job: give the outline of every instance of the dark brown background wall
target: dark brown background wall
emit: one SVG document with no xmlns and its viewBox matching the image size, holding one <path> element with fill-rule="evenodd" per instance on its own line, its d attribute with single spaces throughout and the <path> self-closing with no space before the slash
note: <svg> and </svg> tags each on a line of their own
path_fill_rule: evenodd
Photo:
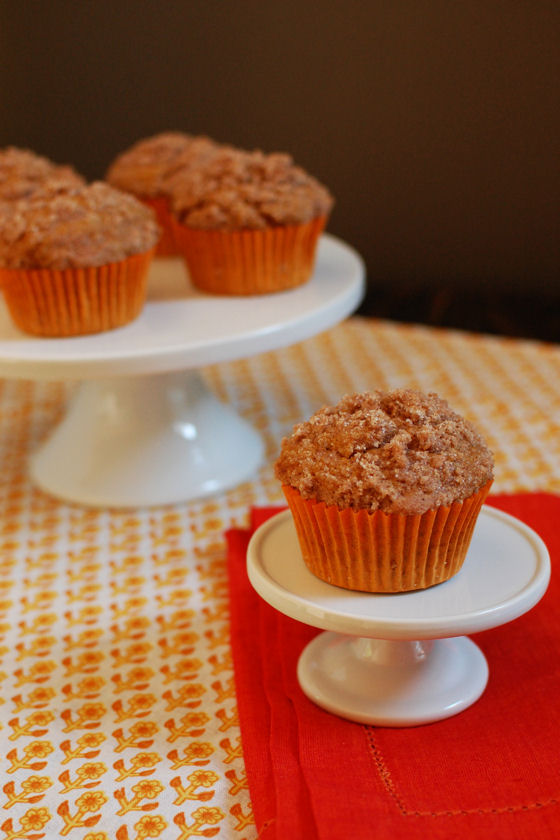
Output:
<svg viewBox="0 0 560 840">
<path fill-rule="evenodd" d="M 560 310 L 560 119 L 560 2 L 542 0 L 333 0 L 329 2 L 228 0 L 106 2 L 87 0 L 10 0 L 0 4 L 0 144 L 28 146 L 61 162 L 72 162 L 89 178 L 101 176 L 114 155 L 139 138 L 170 128 L 209 135 L 244 147 L 286 151 L 328 185 L 338 199 L 329 230 L 353 244 L 366 259 L 370 289 L 365 308 L 375 314 L 390 314 L 423 321 L 452 308 L 500 306 L 505 297 L 546 301 L 546 311 Z M 428 296 L 430 304 L 424 312 L 421 295 Z"/>
</svg>

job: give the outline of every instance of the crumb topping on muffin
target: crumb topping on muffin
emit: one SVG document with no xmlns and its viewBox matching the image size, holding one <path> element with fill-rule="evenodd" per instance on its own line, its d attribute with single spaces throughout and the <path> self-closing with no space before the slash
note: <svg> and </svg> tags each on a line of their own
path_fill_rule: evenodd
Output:
<svg viewBox="0 0 560 840">
<path fill-rule="evenodd" d="M 220 146 L 207 136 L 194 136 L 179 132 L 163 132 L 154 136 L 139 141 L 118 156 L 106 172 L 105 180 L 113 186 L 146 198 L 153 198 L 167 193 L 166 182 L 177 170 L 190 167 L 204 161 Z"/>
<path fill-rule="evenodd" d="M 409 388 L 388 392 L 379 391 L 345 396 L 337 405 L 320 409 L 308 420 L 295 426 L 292 435 L 283 440 L 274 473 L 281 482 L 294 488 L 306 499 L 312 499 L 342 508 L 380 510 L 389 513 L 421 514 L 433 508 L 468 498 L 493 477 L 493 457 L 484 439 L 472 424 L 452 410 L 447 402 L 433 393 L 424 394 Z"/>
<path fill-rule="evenodd" d="M 0 201 L 10 202 L 29 197 L 39 189 L 46 186 L 56 189 L 78 186 L 86 182 L 70 165 L 57 165 L 45 157 L 38 155 L 30 150 L 10 146 L 0 150 Z"/>
<path fill-rule="evenodd" d="M 250 152 L 230 147 L 221 147 L 203 166 L 190 170 L 178 170 L 167 186 L 172 211 L 182 224 L 194 228 L 231 230 L 248 229 L 263 229 L 271 225 L 285 225 L 305 223 L 330 212 L 334 201 L 328 190 L 300 167 L 295 165 L 290 155 L 281 153 L 266 154 L 258 150 Z"/>
<path fill-rule="evenodd" d="M 160 234 L 153 211 L 132 196 L 101 182 L 94 183 L 57 193 L 40 191 L 28 199 L 21 200 L 8 207 L 5 203 L 0 206 L 0 265 L 9 268 L 49 268 L 60 269 L 98 266 L 122 260 L 131 255 L 148 251 L 155 246 Z"/>
</svg>

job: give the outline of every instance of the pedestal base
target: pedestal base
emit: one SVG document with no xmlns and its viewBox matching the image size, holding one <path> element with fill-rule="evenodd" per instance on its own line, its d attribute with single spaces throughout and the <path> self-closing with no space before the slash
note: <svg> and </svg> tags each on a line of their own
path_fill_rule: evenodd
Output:
<svg viewBox="0 0 560 840">
<path fill-rule="evenodd" d="M 250 478 L 262 461 L 263 445 L 257 432 L 227 405 L 221 403 L 212 395 L 197 372 L 175 373 L 87 381 L 79 386 L 65 417 L 46 442 L 31 458 L 30 469 L 32 480 L 46 492 L 69 502 L 93 506 L 126 508 L 180 503 L 228 489 Z"/>
<path fill-rule="evenodd" d="M 417 641 L 394 641 L 346 636 L 331 632 L 323 632 L 304 649 L 298 664 L 298 679 L 305 694 L 314 702 L 328 711 L 361 723 L 395 727 L 420 725 L 450 717 L 464 710 L 482 695 L 488 681 L 488 668 L 486 660 L 479 648 L 467 637 Z"/>
</svg>

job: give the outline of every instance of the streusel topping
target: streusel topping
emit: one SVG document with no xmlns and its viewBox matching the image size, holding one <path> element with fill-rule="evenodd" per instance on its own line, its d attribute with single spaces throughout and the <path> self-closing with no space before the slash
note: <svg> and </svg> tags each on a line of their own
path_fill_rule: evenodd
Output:
<svg viewBox="0 0 560 840">
<path fill-rule="evenodd" d="M 14 201 L 31 196 L 38 189 L 49 183 L 58 188 L 67 186 L 72 187 L 85 183 L 84 179 L 70 166 L 56 164 L 45 157 L 38 155 L 30 150 L 10 146 L 0 150 L 0 201 Z"/>
<path fill-rule="evenodd" d="M 52 268 L 56 269 L 97 266 L 121 260 L 131 255 L 148 251 L 155 246 L 160 234 L 153 211 L 132 196 L 115 189 L 101 181 L 58 193 L 40 191 L 30 198 L 18 201 L 9 206 L 0 203 L 0 265 L 9 268 Z"/>
<path fill-rule="evenodd" d="M 493 475 L 493 457 L 484 439 L 471 423 L 453 411 L 446 402 L 435 394 L 403 389 L 390 392 L 379 391 L 345 396 L 336 406 L 322 408 L 307 421 L 295 426 L 292 435 L 283 440 L 274 473 L 281 482 L 298 490 L 302 496 L 342 508 L 381 510 L 388 513 L 421 514 L 433 508 L 467 498 L 481 488 Z"/>
<path fill-rule="evenodd" d="M 167 195 L 166 181 L 178 170 L 188 168 L 204 161 L 220 147 L 217 143 L 205 136 L 194 136 L 179 132 L 164 132 L 139 141 L 118 156 L 106 172 L 105 180 L 113 186 L 146 198 Z"/>
<path fill-rule="evenodd" d="M 281 153 L 266 154 L 258 150 L 250 152 L 230 147 L 223 147 L 208 159 L 205 165 L 189 170 L 178 171 L 168 184 L 171 209 L 182 224 L 194 228 L 232 230 L 247 229 L 262 229 L 272 225 L 286 225 L 303 223 L 329 213 L 334 202 L 328 190 L 300 167 L 295 165 L 291 156 Z"/>
</svg>

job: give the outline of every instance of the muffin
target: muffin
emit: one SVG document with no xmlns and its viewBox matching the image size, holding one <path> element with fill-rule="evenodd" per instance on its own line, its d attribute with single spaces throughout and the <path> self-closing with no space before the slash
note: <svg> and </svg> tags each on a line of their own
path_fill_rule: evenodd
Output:
<svg viewBox="0 0 560 840">
<path fill-rule="evenodd" d="M 104 179 L 111 185 L 132 194 L 152 208 L 155 212 L 161 229 L 161 236 L 156 253 L 161 256 L 173 255 L 178 253 L 173 239 L 172 228 L 169 216 L 167 181 L 179 169 L 188 169 L 203 161 L 218 148 L 218 144 L 204 136 L 196 137 L 180 132 L 164 132 L 139 141 L 118 156 L 108 169 Z"/>
<path fill-rule="evenodd" d="M 346 589 L 385 593 L 424 589 L 449 579 L 460 570 L 468 549 L 476 520 L 493 480 L 493 456 L 479 432 L 435 394 L 403 389 L 390 392 L 379 391 L 346 396 L 335 406 L 322 408 L 305 422 L 295 426 L 292 435 L 284 439 L 274 468 L 294 518 L 303 558 L 310 571 L 323 580 Z"/>
<path fill-rule="evenodd" d="M 333 204 L 332 197 L 327 189 L 293 162 L 289 155 L 280 153 L 266 154 L 260 151 L 250 152 L 223 146 L 202 165 L 190 171 L 180 170 L 167 182 L 176 243 L 185 258 L 193 284 L 206 292 L 228 295 L 245 295 L 275 292 L 296 287 L 306 282 L 312 275 L 317 243 Z"/>
<path fill-rule="evenodd" d="M 159 235 L 159 229 L 152 211 L 134 198 L 101 182 L 56 192 L 48 188 L 36 191 L 31 197 L 0 206 L 0 278 L 7 307 L 15 323 L 25 332 L 40 336 L 71 336 L 98 332 L 124 325 L 138 316 L 145 300 L 147 272 Z"/>
<path fill-rule="evenodd" d="M 30 150 L 10 146 L 0 150 L 0 202 L 11 202 L 30 197 L 38 189 L 48 187 L 54 191 L 79 186 L 85 184 L 85 180 L 71 166 L 63 165 L 57 165 L 45 157 L 38 155 Z"/>
</svg>

